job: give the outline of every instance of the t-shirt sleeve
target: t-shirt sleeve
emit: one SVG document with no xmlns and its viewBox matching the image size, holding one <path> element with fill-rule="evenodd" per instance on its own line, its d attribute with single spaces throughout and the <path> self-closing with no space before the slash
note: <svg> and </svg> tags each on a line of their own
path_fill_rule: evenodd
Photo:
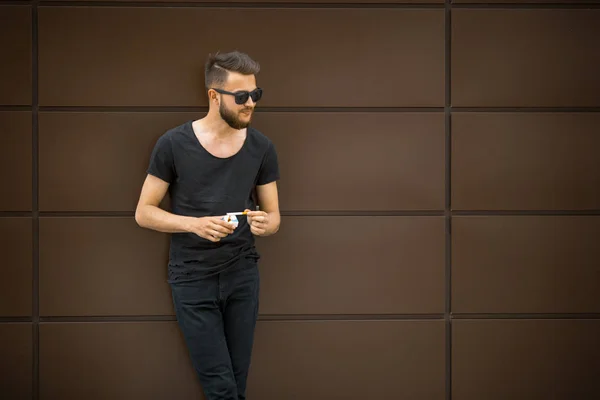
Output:
<svg viewBox="0 0 600 400">
<path fill-rule="evenodd" d="M 169 183 L 172 183 L 175 177 L 174 159 L 173 156 L 172 148 L 169 136 L 165 134 L 158 139 L 152 152 L 150 157 L 149 166 L 147 170 L 147 173 L 157 177 Z"/>
<path fill-rule="evenodd" d="M 278 180 L 280 176 L 277 153 L 275 147 L 272 142 L 269 142 L 269 145 L 259 172 L 257 181 L 257 185 L 263 185 Z"/>
</svg>

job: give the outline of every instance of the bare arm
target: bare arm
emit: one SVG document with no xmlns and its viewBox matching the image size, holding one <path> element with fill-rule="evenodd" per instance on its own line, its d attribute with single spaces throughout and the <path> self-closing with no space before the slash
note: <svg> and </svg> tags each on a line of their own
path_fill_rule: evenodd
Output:
<svg viewBox="0 0 600 400">
<path fill-rule="evenodd" d="M 257 194 L 260 211 L 249 211 L 248 214 L 250 220 L 252 233 L 259 236 L 267 236 L 275 234 L 279 229 L 281 220 L 279 206 L 277 185 L 275 181 L 264 185 L 257 186 Z"/>
<path fill-rule="evenodd" d="M 147 175 L 141 191 L 135 214 L 135 221 L 142 227 L 162 232 L 171 233 L 175 233 L 190 232 L 190 223 L 193 218 L 176 215 L 161 209 L 159 205 L 166 195 L 169 185 L 168 183 L 152 175 Z"/>
<path fill-rule="evenodd" d="M 152 175 L 147 175 L 146 179 L 143 185 L 135 214 L 135 219 L 139 226 L 161 232 L 170 233 L 194 233 L 208 240 L 215 242 L 233 232 L 234 226 L 221 220 L 218 216 L 212 217 L 202 217 L 200 218 L 177 215 L 166 211 L 159 208 L 159 204 L 164 198 L 169 187 L 168 183 Z"/>
</svg>

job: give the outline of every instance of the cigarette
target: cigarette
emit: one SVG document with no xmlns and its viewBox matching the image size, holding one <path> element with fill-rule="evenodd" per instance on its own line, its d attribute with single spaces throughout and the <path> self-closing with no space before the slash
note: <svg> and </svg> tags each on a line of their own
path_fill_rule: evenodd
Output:
<svg viewBox="0 0 600 400">
<path fill-rule="evenodd" d="M 248 213 L 245 211 L 243 212 L 239 212 L 227 213 L 227 215 L 245 215 Z"/>
</svg>

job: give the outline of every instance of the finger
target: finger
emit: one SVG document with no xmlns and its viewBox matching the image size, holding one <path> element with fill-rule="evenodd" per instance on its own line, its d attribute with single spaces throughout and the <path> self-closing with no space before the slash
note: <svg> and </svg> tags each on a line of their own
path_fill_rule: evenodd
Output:
<svg viewBox="0 0 600 400">
<path fill-rule="evenodd" d="M 211 235 L 218 238 L 223 238 L 227 236 L 228 234 L 224 232 L 221 232 L 217 230 L 212 230 Z"/>
<path fill-rule="evenodd" d="M 236 227 L 234 224 L 223 221 L 221 221 L 216 224 L 216 225 L 226 230 L 228 234 L 229 233 L 232 233 L 233 231 Z"/>
<path fill-rule="evenodd" d="M 217 234 L 222 234 L 224 235 L 232 233 L 232 231 L 222 226 L 218 225 L 211 225 L 208 230 L 209 230 L 210 234 L 216 233 Z"/>
<path fill-rule="evenodd" d="M 220 241 L 220 238 L 214 236 L 210 234 L 207 234 L 205 238 L 210 241 L 212 242 L 216 242 Z"/>
<path fill-rule="evenodd" d="M 269 221 L 269 220 L 268 216 L 264 215 L 261 215 L 261 216 L 254 217 L 251 222 L 255 222 L 259 224 L 260 225 L 267 225 Z"/>
<path fill-rule="evenodd" d="M 265 229 L 261 227 L 253 226 L 251 228 L 251 232 L 256 235 L 261 235 L 265 233 Z"/>
<path fill-rule="evenodd" d="M 225 222 L 225 221 L 220 220 L 218 221 L 214 221 L 210 228 L 216 231 L 228 234 L 232 233 L 234 228 L 231 224 Z"/>
</svg>

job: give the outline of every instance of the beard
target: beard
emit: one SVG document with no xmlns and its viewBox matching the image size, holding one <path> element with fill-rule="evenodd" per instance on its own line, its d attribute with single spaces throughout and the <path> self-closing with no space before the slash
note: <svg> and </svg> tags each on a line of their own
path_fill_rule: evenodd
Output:
<svg viewBox="0 0 600 400">
<path fill-rule="evenodd" d="M 250 114 L 250 118 L 246 121 L 242 121 L 239 117 L 239 113 L 228 109 L 227 109 L 222 102 L 219 108 L 219 112 L 221 117 L 231 128 L 239 130 L 247 127 L 250 125 L 251 119 L 252 114 Z M 246 108 L 240 111 L 252 111 Z"/>
</svg>

